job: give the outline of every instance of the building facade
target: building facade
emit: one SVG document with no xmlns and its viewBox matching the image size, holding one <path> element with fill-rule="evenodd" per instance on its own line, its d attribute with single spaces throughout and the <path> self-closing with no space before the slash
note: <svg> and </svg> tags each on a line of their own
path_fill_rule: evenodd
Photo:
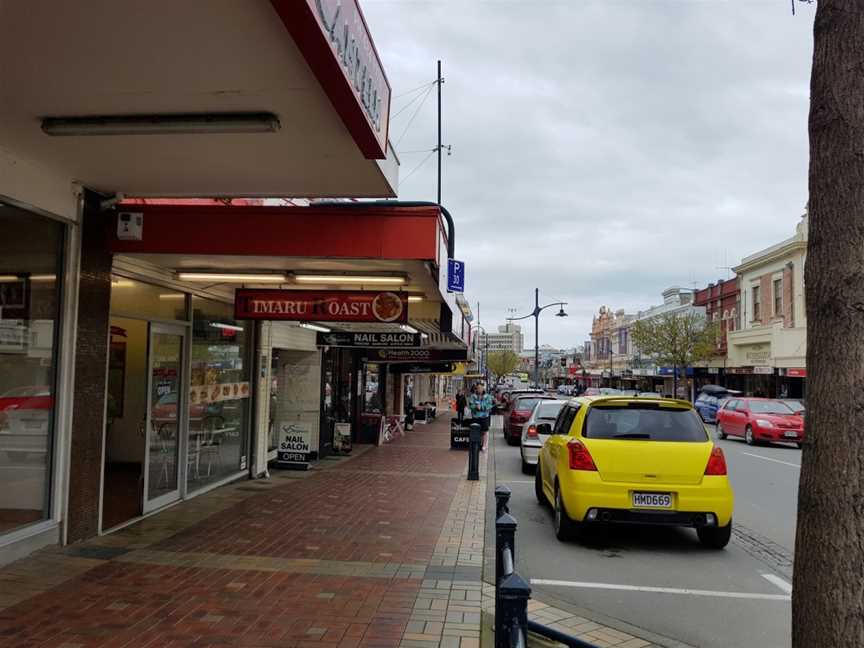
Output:
<svg viewBox="0 0 864 648">
<path fill-rule="evenodd" d="M 487 333 L 481 332 L 479 335 L 479 348 L 489 352 L 510 351 L 519 354 L 523 352 L 524 338 L 521 326 L 511 322 L 497 327 L 497 333 Z"/>
<path fill-rule="evenodd" d="M 806 213 L 797 225 L 793 236 L 770 247 L 748 256 L 735 269 L 740 290 L 740 326 L 728 334 L 728 372 L 729 385 L 751 393 L 794 398 L 806 397 L 806 316 L 804 282 L 808 227 L 808 218 Z"/>
</svg>

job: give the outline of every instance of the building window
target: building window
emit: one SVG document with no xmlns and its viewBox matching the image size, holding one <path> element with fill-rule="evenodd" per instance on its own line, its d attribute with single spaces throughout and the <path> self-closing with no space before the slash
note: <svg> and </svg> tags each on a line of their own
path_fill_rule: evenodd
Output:
<svg viewBox="0 0 864 648">
<path fill-rule="evenodd" d="M 782 317 L 782 279 L 778 278 L 773 281 L 774 317 Z"/>
<path fill-rule="evenodd" d="M 755 321 L 761 320 L 761 312 L 760 291 L 760 287 L 755 285 L 752 289 L 753 315 L 752 319 Z"/>
<path fill-rule="evenodd" d="M 56 395 L 55 382 L 62 262 L 65 227 L 58 222 L 0 203 L 0 535 L 50 517 L 51 477 Z"/>
<path fill-rule="evenodd" d="M 245 323 L 234 320 L 233 305 L 194 296 L 192 300 L 193 310 L 193 331 L 191 349 L 191 390 L 189 410 L 189 450 L 187 476 L 188 490 L 193 491 L 246 469 L 250 407 L 249 334 Z"/>
</svg>

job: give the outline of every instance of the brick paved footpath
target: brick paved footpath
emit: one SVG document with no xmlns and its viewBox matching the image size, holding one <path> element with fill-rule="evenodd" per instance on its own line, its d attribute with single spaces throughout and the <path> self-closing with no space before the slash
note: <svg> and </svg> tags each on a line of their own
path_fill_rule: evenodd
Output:
<svg viewBox="0 0 864 648">
<path fill-rule="evenodd" d="M 449 450 L 449 418 L 444 416 L 380 448 L 358 447 L 350 458 L 323 461 L 309 473 L 274 471 L 269 480 L 241 481 L 180 504 L 112 534 L 71 546 L 48 548 L 0 570 L 0 644 L 3 648 L 178 647 L 336 647 L 478 648 L 480 636 L 485 483 L 466 481 L 467 452 Z"/>
</svg>

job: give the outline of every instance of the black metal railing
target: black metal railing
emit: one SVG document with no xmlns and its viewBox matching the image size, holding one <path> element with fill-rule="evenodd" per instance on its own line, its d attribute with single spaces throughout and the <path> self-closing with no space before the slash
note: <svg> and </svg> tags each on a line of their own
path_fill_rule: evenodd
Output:
<svg viewBox="0 0 864 648">
<path fill-rule="evenodd" d="M 594 645 L 534 621 L 528 619 L 527 608 L 531 595 L 531 589 L 528 583 L 515 572 L 515 540 L 517 525 L 516 519 L 509 514 L 510 488 L 498 485 L 495 489 L 496 507 L 495 582 L 495 648 L 525 648 L 527 644 L 527 632 L 531 632 L 574 648 L 598 648 Z"/>
</svg>

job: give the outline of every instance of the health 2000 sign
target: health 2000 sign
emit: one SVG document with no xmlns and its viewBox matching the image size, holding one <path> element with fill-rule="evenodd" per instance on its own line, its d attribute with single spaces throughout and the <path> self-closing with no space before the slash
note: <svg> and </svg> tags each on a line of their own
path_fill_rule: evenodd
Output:
<svg viewBox="0 0 864 648">
<path fill-rule="evenodd" d="M 275 320 L 337 322 L 367 322 L 406 323 L 408 313 L 407 296 L 401 293 L 365 291 L 319 291 L 264 289 L 242 289 L 235 292 L 235 318 L 246 320 Z"/>
</svg>

